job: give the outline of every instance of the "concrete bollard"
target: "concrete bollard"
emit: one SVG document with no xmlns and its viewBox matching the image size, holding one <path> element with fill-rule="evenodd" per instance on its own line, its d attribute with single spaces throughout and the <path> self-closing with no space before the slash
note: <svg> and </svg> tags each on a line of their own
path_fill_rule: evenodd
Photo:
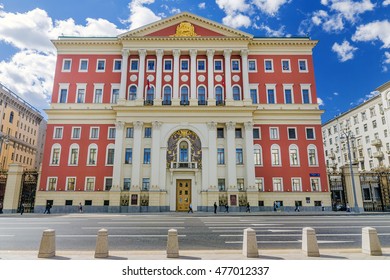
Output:
<svg viewBox="0 0 390 280">
<path fill-rule="evenodd" d="M 38 258 L 50 258 L 55 256 L 56 245 L 55 238 L 55 230 L 51 229 L 43 230 L 43 234 L 41 240 L 38 256 Z"/>
<path fill-rule="evenodd" d="M 380 256 L 382 255 L 382 251 L 379 239 L 377 233 L 376 229 L 371 227 L 366 227 L 362 228 L 362 253 L 368 254 L 374 256 Z"/>
<path fill-rule="evenodd" d="M 171 229 L 169 230 L 168 231 L 167 250 L 167 257 L 170 258 L 178 258 L 179 256 L 179 250 L 178 237 L 177 230 L 175 229 Z"/>
<path fill-rule="evenodd" d="M 305 227 L 307 228 L 303 228 L 302 237 L 302 249 L 306 256 L 311 257 L 318 257 L 320 256 L 319 251 L 315 230 L 313 228 Z"/>
<path fill-rule="evenodd" d="M 109 256 L 108 243 L 108 233 L 107 229 L 100 229 L 98 232 L 96 243 L 95 255 L 93 256 L 96 258 L 106 258 Z"/>
<path fill-rule="evenodd" d="M 244 229 L 243 242 L 243 247 L 242 251 L 243 255 L 249 258 L 255 258 L 259 256 L 258 251 L 257 241 L 256 234 L 255 230 L 254 230 L 251 228 L 246 228 L 248 229 Z"/>
</svg>

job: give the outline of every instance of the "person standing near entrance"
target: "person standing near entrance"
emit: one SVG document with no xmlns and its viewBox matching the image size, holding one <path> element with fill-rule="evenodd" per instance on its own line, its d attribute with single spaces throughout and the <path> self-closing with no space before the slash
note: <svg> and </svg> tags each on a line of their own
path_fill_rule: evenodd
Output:
<svg viewBox="0 0 390 280">
<path fill-rule="evenodd" d="M 214 214 L 218 213 L 217 212 L 217 205 L 215 201 L 214 203 Z"/>
</svg>

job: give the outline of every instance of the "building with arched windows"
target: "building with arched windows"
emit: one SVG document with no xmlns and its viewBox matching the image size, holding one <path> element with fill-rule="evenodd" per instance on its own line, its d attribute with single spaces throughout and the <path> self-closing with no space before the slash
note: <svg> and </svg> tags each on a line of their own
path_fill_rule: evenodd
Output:
<svg viewBox="0 0 390 280">
<path fill-rule="evenodd" d="M 71 212 L 81 203 L 91 212 L 186 211 L 191 203 L 195 211 L 211 211 L 215 202 L 222 206 L 228 204 L 231 211 L 238 211 L 249 202 L 253 211 L 272 211 L 275 205 L 285 210 L 293 210 L 297 204 L 303 209 L 319 210 L 321 205 L 331 206 L 321 136 L 321 111 L 317 103 L 312 50 L 318 42 L 307 38 L 260 38 L 189 13 L 181 13 L 112 38 L 62 37 L 52 41 L 58 51 L 51 106 L 47 113 L 49 117 L 45 152 L 37 194 L 36 211 L 42 210 L 47 203 L 51 203 L 53 212 Z"/>
</svg>

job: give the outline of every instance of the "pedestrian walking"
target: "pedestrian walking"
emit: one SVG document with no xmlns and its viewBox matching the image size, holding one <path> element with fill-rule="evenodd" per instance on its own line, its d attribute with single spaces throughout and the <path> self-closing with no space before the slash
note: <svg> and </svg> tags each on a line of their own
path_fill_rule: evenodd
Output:
<svg viewBox="0 0 390 280">
<path fill-rule="evenodd" d="M 189 207 L 188 213 L 193 213 L 192 204 L 190 204 Z"/>
<path fill-rule="evenodd" d="M 246 207 L 246 212 L 249 212 L 250 214 L 250 206 L 249 202 L 247 202 Z"/>
<path fill-rule="evenodd" d="M 277 205 L 275 200 L 274 202 L 273 209 L 275 213 L 277 210 Z"/>
<path fill-rule="evenodd" d="M 215 201 L 214 203 L 214 214 L 218 213 L 217 212 L 217 205 Z"/>
<path fill-rule="evenodd" d="M 22 216 L 25 210 L 25 207 L 23 202 L 20 207 L 20 213 Z"/>
<path fill-rule="evenodd" d="M 80 201 L 79 206 L 79 212 L 82 213 L 83 211 L 83 207 Z"/>
<path fill-rule="evenodd" d="M 47 203 L 44 213 L 45 214 L 50 214 L 51 204 L 49 203 Z"/>
<path fill-rule="evenodd" d="M 228 213 L 229 213 L 229 206 L 227 202 L 225 205 L 225 212 Z"/>
<path fill-rule="evenodd" d="M 321 206 L 323 212 L 325 209 L 323 202 L 321 200 Z"/>
<path fill-rule="evenodd" d="M 346 212 L 351 212 L 351 210 L 349 205 L 347 202 L 346 207 Z"/>
<path fill-rule="evenodd" d="M 300 212 L 299 205 L 299 204 L 297 201 L 295 204 L 295 212 Z"/>
</svg>

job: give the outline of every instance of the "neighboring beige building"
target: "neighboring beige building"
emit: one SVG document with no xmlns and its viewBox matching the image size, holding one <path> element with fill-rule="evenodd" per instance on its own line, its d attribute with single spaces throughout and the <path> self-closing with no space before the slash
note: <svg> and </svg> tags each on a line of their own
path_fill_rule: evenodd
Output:
<svg viewBox="0 0 390 280">
<path fill-rule="evenodd" d="M 27 170 L 38 170 L 42 159 L 43 145 L 45 137 L 46 126 L 46 122 L 39 110 L 35 108 L 5 86 L 0 83 L 0 112 L 1 116 L 0 139 L 0 170 L 8 170 L 9 163 L 19 163 Z"/>
<path fill-rule="evenodd" d="M 350 131 L 351 140 L 350 143 L 351 155 L 353 163 L 358 164 L 359 171 L 369 171 L 380 166 L 386 167 L 390 167 L 390 139 L 389 135 L 390 131 L 390 81 L 375 89 L 378 93 L 373 97 L 363 103 L 325 123 L 322 128 L 326 163 L 329 171 L 338 171 L 344 164 L 349 164 L 348 153 L 348 148 L 344 133 Z"/>
</svg>

